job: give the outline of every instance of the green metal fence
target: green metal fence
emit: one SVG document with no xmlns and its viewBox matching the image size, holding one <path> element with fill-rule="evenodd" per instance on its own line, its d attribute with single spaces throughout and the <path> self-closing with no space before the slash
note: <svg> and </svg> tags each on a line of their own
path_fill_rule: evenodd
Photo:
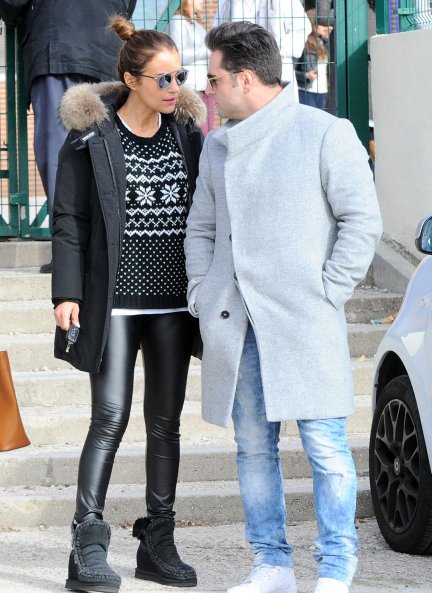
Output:
<svg viewBox="0 0 432 593">
<path fill-rule="evenodd" d="M 29 157 L 28 135 L 32 141 L 32 114 L 27 112 L 22 60 L 19 44 L 21 31 L 7 27 L 4 35 L 0 35 L 0 57 L 3 43 L 5 51 L 4 63 L 0 67 L 6 90 L 6 105 L 0 104 L 0 237 L 49 238 L 46 201 L 31 153 Z M 330 56 L 328 65 L 330 86 L 328 110 L 339 116 L 348 118 L 352 121 L 363 144 L 368 148 L 369 143 L 368 68 L 367 42 L 368 38 L 368 0 L 334 0 L 335 28 L 330 40 Z M 138 28 L 155 28 L 164 32 L 170 20 L 179 8 L 181 0 L 138 0 L 133 19 Z M 217 0 L 206 0 L 205 9 L 201 22 L 207 30 L 211 28 L 217 8 Z M 315 0 L 306 0 L 306 8 L 314 5 Z"/>
<path fill-rule="evenodd" d="M 377 30 L 377 34 L 384 34 L 410 31 L 414 30 L 432 28 L 432 0 L 376 0 Z"/>
<path fill-rule="evenodd" d="M 5 120 L 6 124 L 0 128 L 1 157 L 0 164 L 0 237 L 49 238 L 46 198 L 43 193 L 33 156 L 29 154 L 28 141 L 28 130 L 33 128 L 33 114 L 27 111 L 23 62 L 20 47 L 22 32 L 20 28 L 7 27 L 3 25 L 0 40 L 0 54 L 3 62 L 0 66 L 1 74 L 1 95 L 4 99 L 5 109 L 0 111 L 0 118 Z"/>
<path fill-rule="evenodd" d="M 368 85 L 368 6 L 366 0 L 335 0 L 335 7 L 336 58 L 337 78 L 336 83 L 337 89 L 338 105 L 337 116 L 348 118 L 353 124 L 364 146 L 369 150 L 369 108 Z"/>
</svg>

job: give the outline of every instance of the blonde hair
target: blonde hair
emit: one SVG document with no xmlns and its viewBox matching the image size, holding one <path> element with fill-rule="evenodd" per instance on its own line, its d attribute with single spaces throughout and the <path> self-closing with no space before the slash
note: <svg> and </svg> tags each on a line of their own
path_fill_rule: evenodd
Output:
<svg viewBox="0 0 432 593">
<path fill-rule="evenodd" d="M 120 15 L 114 15 L 110 20 L 109 24 L 109 28 L 115 32 L 118 36 L 118 37 L 124 41 L 128 41 L 136 32 L 136 28 L 134 24 L 130 21 L 129 21 L 124 17 Z"/>
<path fill-rule="evenodd" d="M 189 20 L 189 21 L 193 21 L 195 16 L 194 7 L 194 0 L 183 0 L 181 1 L 180 12 L 181 16 L 182 16 Z"/>
<path fill-rule="evenodd" d="M 163 50 L 178 51 L 174 42 L 167 34 L 154 30 L 136 29 L 135 25 L 124 17 L 119 15 L 114 15 L 109 22 L 109 28 L 117 34 L 119 38 L 125 42 L 118 57 L 117 68 L 119 79 L 124 83 L 124 75 L 126 71 L 134 76 L 138 76 L 148 63 L 154 58 L 156 54 Z"/>
<path fill-rule="evenodd" d="M 306 49 L 308 53 L 316 54 L 319 61 L 327 61 L 328 57 L 327 49 L 322 39 L 318 36 L 317 29 L 318 26 L 316 14 L 316 9 L 309 9 L 306 13 L 311 23 L 312 31 L 309 35 L 307 39 L 306 45 Z"/>
</svg>

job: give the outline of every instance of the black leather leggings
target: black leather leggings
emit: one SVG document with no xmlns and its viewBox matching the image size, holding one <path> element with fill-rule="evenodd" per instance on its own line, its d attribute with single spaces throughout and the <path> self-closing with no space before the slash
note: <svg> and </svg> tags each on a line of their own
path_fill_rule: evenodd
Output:
<svg viewBox="0 0 432 593">
<path fill-rule="evenodd" d="M 90 428 L 80 459 L 75 520 L 79 522 L 92 518 L 102 518 L 106 495 L 115 455 L 127 426 L 131 408 L 135 362 L 138 349 L 142 351 L 145 376 L 144 415 L 147 435 L 146 456 L 146 493 L 147 515 L 153 517 L 164 515 L 172 517 L 178 473 L 180 440 L 180 416 L 184 402 L 187 377 L 196 320 L 186 312 L 124 316 L 115 316 L 111 318 L 110 330 L 99 373 L 90 375 L 92 399 L 92 411 Z"/>
</svg>

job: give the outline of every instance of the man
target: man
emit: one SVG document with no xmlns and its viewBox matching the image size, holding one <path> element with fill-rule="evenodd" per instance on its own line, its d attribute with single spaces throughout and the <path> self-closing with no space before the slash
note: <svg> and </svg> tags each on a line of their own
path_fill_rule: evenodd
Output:
<svg viewBox="0 0 432 593">
<path fill-rule="evenodd" d="M 366 273 L 381 233 L 381 221 L 368 158 L 350 123 L 322 111 L 294 103 L 290 86 L 281 87 L 281 60 L 275 38 L 263 28 L 247 22 L 225 23 L 209 32 L 206 41 L 210 51 L 207 94 L 213 94 L 219 114 L 230 121 L 207 136 L 200 161 L 200 172 L 188 224 L 186 246 L 189 309 L 199 318 L 204 347 L 202 366 L 203 416 L 208 421 L 226 427 L 232 414 L 238 451 L 237 460 L 240 489 L 246 516 L 246 535 L 253 547 L 255 568 L 243 584 L 229 588 L 229 593 L 297 593 L 291 549 L 285 534 L 286 515 L 278 447 L 280 421 L 297 419 L 303 446 L 313 469 L 314 493 L 319 535 L 317 541 L 318 581 L 314 593 L 347 593 L 356 569 L 357 538 L 354 526 L 357 477 L 345 433 L 346 417 L 354 412 L 351 368 L 343 306 Z"/>
<path fill-rule="evenodd" d="M 229 21 L 251 21 L 264 27 L 274 35 L 282 58 L 282 80 L 286 82 L 292 82 L 297 101 L 297 84 L 293 66 L 294 58 L 300 58 L 309 34 L 311 33 L 311 24 L 306 14 L 301 0 L 291 0 L 287 3 L 283 0 L 225 0 L 220 3 L 214 25 Z"/>
<path fill-rule="evenodd" d="M 130 19 L 136 4 L 136 0 L 91 0 L 76 3 L 70 0 L 0 0 L 0 16 L 9 26 L 24 23 L 23 51 L 27 97 L 33 108 L 35 124 L 34 137 L 34 150 L 36 162 L 47 199 L 50 227 L 52 231 L 51 222 L 58 154 L 67 134 L 59 119 L 58 108 L 63 94 L 72 84 L 110 80 L 116 77 L 115 69 L 120 45 L 118 38 L 106 30 L 109 17 L 114 14 L 121 14 Z M 52 263 L 41 266 L 41 272 L 52 272 Z"/>
</svg>

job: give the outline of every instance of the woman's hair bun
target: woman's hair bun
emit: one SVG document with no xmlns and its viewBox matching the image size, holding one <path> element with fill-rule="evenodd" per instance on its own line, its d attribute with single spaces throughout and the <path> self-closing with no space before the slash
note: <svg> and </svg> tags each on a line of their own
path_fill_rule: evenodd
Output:
<svg viewBox="0 0 432 593">
<path fill-rule="evenodd" d="M 136 30 L 135 25 L 124 17 L 119 15 L 116 15 L 111 18 L 109 23 L 110 29 L 114 31 L 118 36 L 121 40 L 127 41 L 135 34 Z"/>
</svg>

